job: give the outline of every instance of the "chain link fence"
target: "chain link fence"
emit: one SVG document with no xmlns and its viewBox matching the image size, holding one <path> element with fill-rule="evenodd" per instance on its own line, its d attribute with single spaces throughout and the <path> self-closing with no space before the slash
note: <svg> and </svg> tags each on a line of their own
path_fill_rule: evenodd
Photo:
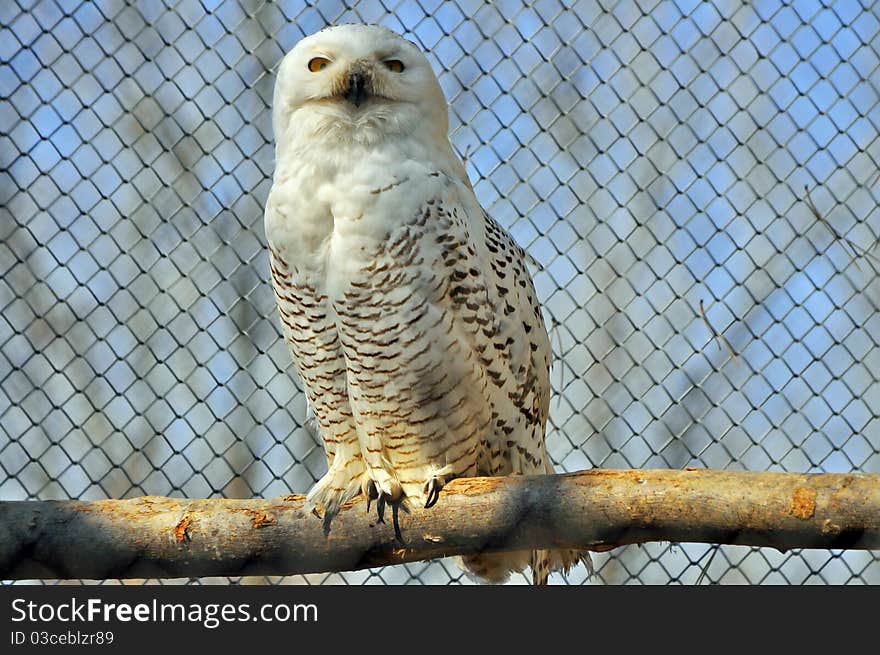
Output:
<svg viewBox="0 0 880 655">
<path fill-rule="evenodd" d="M 558 469 L 689 466 L 808 472 L 880 472 L 880 282 L 878 276 L 880 121 L 880 5 L 868 1 L 805 2 L 517 0 L 257 2 L 3 1 L 0 9 L 0 499 L 118 498 L 144 495 L 254 497 L 306 491 L 327 467 L 319 440 L 305 425 L 305 400 L 280 333 L 271 290 L 261 214 L 274 164 L 270 109 L 275 66 L 298 39 L 334 22 L 382 22 L 426 49 L 450 103 L 454 145 L 469 152 L 468 170 L 482 204 L 543 267 L 534 279 L 549 322 L 555 355 L 548 449 Z M 653 544 L 596 555 L 596 577 L 575 569 L 567 583 L 880 583 L 880 553 Z M 357 572 L 270 579 L 315 584 L 469 583 L 452 561 L 441 561 Z"/>
</svg>

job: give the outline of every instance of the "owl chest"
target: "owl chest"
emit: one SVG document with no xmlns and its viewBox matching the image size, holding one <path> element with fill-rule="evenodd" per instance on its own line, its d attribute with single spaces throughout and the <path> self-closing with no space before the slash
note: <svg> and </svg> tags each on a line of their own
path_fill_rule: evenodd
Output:
<svg viewBox="0 0 880 655">
<path fill-rule="evenodd" d="M 270 243 L 281 251 L 294 268 L 309 276 L 320 278 L 331 296 L 338 297 L 384 253 L 390 237 L 419 215 L 425 196 L 432 192 L 412 173 L 402 171 L 395 173 L 386 170 L 380 173 L 340 175 L 329 181 L 319 183 L 311 179 L 289 180 L 283 187 L 276 183 L 267 205 L 266 226 Z"/>
<path fill-rule="evenodd" d="M 302 175 L 276 181 L 267 202 L 266 229 L 270 241 L 286 251 L 287 255 L 301 268 L 313 271 L 324 268 L 330 254 L 340 255 L 339 246 L 348 249 L 373 241 L 377 199 L 369 192 L 374 185 L 371 180 L 351 175 L 335 177 L 331 180 L 314 179 L 316 176 Z M 337 252 L 331 254 L 331 247 Z"/>
</svg>

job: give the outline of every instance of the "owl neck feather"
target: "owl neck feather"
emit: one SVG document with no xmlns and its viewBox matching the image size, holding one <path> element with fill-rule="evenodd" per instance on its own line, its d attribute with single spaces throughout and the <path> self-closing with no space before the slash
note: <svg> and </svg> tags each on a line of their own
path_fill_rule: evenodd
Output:
<svg viewBox="0 0 880 655">
<path fill-rule="evenodd" d="M 323 112 L 296 113 L 285 131 L 276 141 L 276 176 L 288 176 L 294 171 L 284 170 L 289 166 L 298 166 L 305 162 L 336 170 L 357 166 L 364 160 L 385 153 L 396 161 L 414 160 L 467 182 L 463 166 L 453 150 L 446 134 L 431 128 L 429 121 L 423 121 L 424 129 L 408 132 L 395 129 L 403 126 L 390 119 L 369 119 L 356 123 L 346 117 L 342 120 Z"/>
</svg>

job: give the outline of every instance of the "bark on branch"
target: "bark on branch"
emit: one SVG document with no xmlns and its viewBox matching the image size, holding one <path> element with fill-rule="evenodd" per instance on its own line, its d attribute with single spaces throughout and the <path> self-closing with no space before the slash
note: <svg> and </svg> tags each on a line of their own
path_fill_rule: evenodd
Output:
<svg viewBox="0 0 880 655">
<path fill-rule="evenodd" d="M 763 473 L 702 470 L 595 470 L 555 476 L 459 479 L 446 486 L 437 505 L 427 510 L 415 508 L 386 509 L 385 523 L 378 523 L 374 506 L 368 515 L 362 499 L 348 506 L 326 527 L 320 519 L 303 512 L 303 496 L 250 500 L 186 500 L 157 497 L 100 501 L 0 501 L 0 579 L 68 578 L 120 578 L 273 575 L 350 570 L 488 550 L 559 547 L 604 550 L 631 543 L 657 541 L 717 543 L 792 548 L 880 549 L 880 475 Z"/>
</svg>

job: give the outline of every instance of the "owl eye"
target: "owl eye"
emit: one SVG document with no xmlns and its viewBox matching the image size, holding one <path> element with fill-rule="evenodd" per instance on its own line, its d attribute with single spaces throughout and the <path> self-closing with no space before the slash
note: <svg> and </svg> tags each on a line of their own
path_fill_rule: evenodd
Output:
<svg viewBox="0 0 880 655">
<path fill-rule="evenodd" d="M 324 69 L 332 63 L 328 59 L 321 57 L 316 57 L 311 59 L 308 63 L 308 70 L 312 72 L 318 72 Z"/>
<path fill-rule="evenodd" d="M 402 61 L 394 59 L 390 60 L 387 60 L 383 62 L 386 67 L 391 71 L 396 73 L 400 73 L 404 71 L 405 67 Z"/>
</svg>

